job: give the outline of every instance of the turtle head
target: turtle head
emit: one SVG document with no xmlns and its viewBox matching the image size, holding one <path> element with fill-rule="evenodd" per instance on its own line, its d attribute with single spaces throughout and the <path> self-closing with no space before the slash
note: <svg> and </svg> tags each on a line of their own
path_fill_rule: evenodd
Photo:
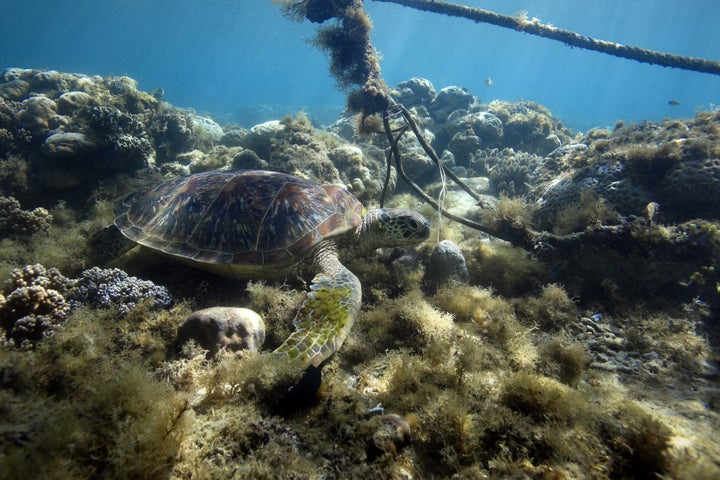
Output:
<svg viewBox="0 0 720 480">
<path fill-rule="evenodd" d="M 422 242 L 428 238 L 430 233 L 430 224 L 422 215 L 415 211 L 398 208 L 384 208 L 369 210 L 364 217 L 360 231 L 359 241 L 370 250 L 383 247 L 415 245 Z"/>
</svg>

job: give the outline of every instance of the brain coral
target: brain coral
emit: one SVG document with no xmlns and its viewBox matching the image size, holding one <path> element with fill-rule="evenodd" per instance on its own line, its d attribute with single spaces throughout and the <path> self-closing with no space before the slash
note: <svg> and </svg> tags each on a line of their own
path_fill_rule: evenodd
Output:
<svg viewBox="0 0 720 480">
<path fill-rule="evenodd" d="M 693 119 L 682 122 L 675 120 L 629 125 L 619 124 L 613 131 L 603 130 L 590 131 L 581 141 L 559 148 L 544 159 L 542 170 L 548 172 L 534 190 L 532 199 L 540 205 L 541 226 L 550 222 L 558 210 L 578 200 L 582 191 L 589 189 L 597 196 L 605 200 L 622 215 L 644 215 L 646 207 L 650 202 L 659 202 L 664 221 L 684 221 L 701 216 L 718 216 L 720 212 L 720 112 L 701 112 Z"/>
<path fill-rule="evenodd" d="M 675 168 L 668 171 L 659 185 L 659 189 L 668 201 L 682 205 L 692 205 L 700 207 L 712 207 L 720 201 L 720 158 L 691 158 L 685 160 Z"/>
</svg>

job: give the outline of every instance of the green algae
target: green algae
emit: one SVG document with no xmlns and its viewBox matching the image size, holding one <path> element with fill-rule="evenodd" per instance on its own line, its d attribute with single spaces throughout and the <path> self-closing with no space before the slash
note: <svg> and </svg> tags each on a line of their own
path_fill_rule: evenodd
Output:
<svg viewBox="0 0 720 480">
<path fill-rule="evenodd" d="M 549 277 L 547 266 L 531 256 L 527 255 L 526 251 L 503 242 L 485 242 L 474 240 L 468 243 L 466 258 L 470 279 L 470 284 L 491 288 L 498 293 L 504 296 L 511 297 L 521 295 L 526 292 L 534 291 L 547 282 Z"/>
<path fill-rule="evenodd" d="M 541 342 L 538 347 L 540 371 L 572 387 L 578 386 L 584 376 L 586 365 L 589 361 L 589 356 L 584 347 L 580 342 L 567 340 L 560 338 L 554 338 L 545 342 Z"/>
<path fill-rule="evenodd" d="M 576 306 L 562 286 L 557 284 L 549 284 L 542 287 L 542 290 L 538 296 L 533 298 L 524 298 L 516 302 L 516 309 L 519 315 L 526 324 L 539 324 L 543 329 L 543 331 L 556 331 L 578 319 L 578 311 Z"/>
<path fill-rule="evenodd" d="M 134 350 L 121 347 L 124 331 L 115 325 L 117 313 L 79 310 L 67 321 L 64 327 L 32 352 L 21 352 L 2 347 L 2 360 L 4 375 L 3 386 L 6 438 L 16 440 L 0 445 L 0 468 L 8 478 L 54 478 L 107 476 L 111 478 L 165 478 L 181 443 L 188 423 L 188 402 L 183 394 L 175 391 L 171 385 L 154 379 L 146 361 Z"/>
<path fill-rule="evenodd" d="M 579 201 L 568 205 L 558 212 L 553 227 L 553 233 L 560 235 L 582 231 L 589 227 L 600 225 L 614 225 L 621 222 L 621 217 L 607 201 L 595 195 L 592 190 L 586 189 L 581 192 Z"/>
<path fill-rule="evenodd" d="M 672 417 L 658 415 L 635 397 L 632 387 L 618 385 L 613 374 L 587 369 L 587 352 L 565 335 L 579 311 L 560 284 L 540 286 L 537 294 L 511 298 L 477 286 L 448 285 L 429 298 L 422 293 L 416 272 L 395 272 L 406 288 L 388 296 L 381 289 L 372 294 L 346 343 L 324 369 L 323 384 L 315 399 L 298 411 L 279 417 L 271 412 L 272 406 L 296 381 L 302 370 L 269 354 L 222 354 L 210 361 L 201 350 L 186 347 L 182 357 L 167 356 L 177 325 L 193 308 L 184 303 L 167 312 L 153 312 L 141 306 L 123 318 L 113 311 L 79 310 L 68 321 L 64 328 L 31 353 L 1 347 L 3 411 L 9 426 L 5 433 L 23 439 L 18 448 L 7 442 L 0 449 L 0 464 L 15 476 L 36 475 L 49 477 L 104 475 L 113 478 L 268 478 L 281 477 L 314 478 L 329 474 L 328 465 L 342 465 L 344 475 L 389 478 L 405 475 L 437 478 L 522 475 L 558 478 L 605 478 L 629 476 L 644 469 L 661 474 L 677 473 L 688 465 L 683 453 L 673 447 L 676 437 L 687 438 L 687 431 L 678 429 Z M 666 328 L 663 316 L 627 318 L 628 328 L 653 328 L 654 343 L 635 347 L 677 354 L 695 337 L 698 348 L 687 350 L 682 365 L 692 365 L 693 359 L 710 353 L 686 324 Z M 271 326 L 287 332 L 299 299 L 296 291 L 255 282 L 246 301 L 263 313 Z M 405 419 L 412 430 L 412 444 L 379 454 L 371 446 L 382 420 L 368 411 L 378 404 Z M 714 451 L 710 444 L 694 472 L 707 479 L 718 470 L 710 460 Z M 547 325 L 549 338 L 536 334 L 536 324 Z M 669 378 L 684 370 L 664 372 Z"/>
</svg>

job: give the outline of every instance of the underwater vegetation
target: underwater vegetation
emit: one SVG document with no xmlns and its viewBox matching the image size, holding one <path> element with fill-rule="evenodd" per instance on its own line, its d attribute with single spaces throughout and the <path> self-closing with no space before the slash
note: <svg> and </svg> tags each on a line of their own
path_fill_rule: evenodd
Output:
<svg viewBox="0 0 720 480">
<path fill-rule="evenodd" d="M 66 278 L 56 267 L 46 268 L 39 263 L 12 270 L 9 277 L 2 286 L 0 297 L 0 321 L 5 334 L 5 339 L 17 347 L 30 348 L 44 338 L 49 336 L 66 321 L 72 309 L 88 306 L 117 309 L 119 313 L 126 314 L 136 307 L 138 303 L 145 302 L 152 308 L 168 307 L 173 300 L 165 287 L 158 286 L 149 281 L 128 276 L 124 271 L 117 269 L 103 269 L 96 267 L 83 271 L 79 278 Z"/>
<path fill-rule="evenodd" d="M 289 408 L 281 402 L 305 374 L 301 367 L 269 353 L 289 337 L 304 294 L 297 289 L 310 279 L 252 282 L 226 279 L 139 251 L 107 263 L 96 263 L 89 239 L 113 221 L 112 200 L 159 178 L 204 171 L 259 168 L 284 171 L 315 180 L 346 185 L 367 206 L 377 205 L 385 170 L 385 136 L 361 131 L 352 117 L 320 130 L 302 112 L 248 128 L 217 123 L 142 92 L 129 77 L 98 77 L 12 68 L 3 73 L 0 89 L 0 466 L 3 478 L 405 478 L 507 478 L 572 479 L 663 478 L 712 479 L 720 477 L 718 335 L 720 233 L 715 198 L 719 188 L 720 116 L 717 112 L 700 112 L 692 119 L 625 125 L 579 134 L 567 130 L 546 108 L 531 102 L 484 102 L 460 87 L 437 88 L 416 77 L 387 90 L 406 105 L 453 171 L 481 189 L 489 207 L 463 202 L 456 191 L 448 191 L 447 206 L 465 205 L 469 216 L 498 233 L 502 240 L 443 219 L 413 196 L 391 171 L 389 205 L 417 209 L 433 222 L 430 240 L 417 247 L 386 248 L 365 257 L 341 259 L 363 283 L 363 307 L 343 347 L 322 368 L 322 384 L 304 403 Z M 179 334 L 198 320 L 197 314 L 213 307 L 244 307 L 261 314 L 265 338 L 245 348 L 228 321 L 209 345 Z M 437 171 L 413 138 L 398 142 L 414 179 L 425 191 L 438 191 Z M 301 2 L 318 21 L 334 12 L 311 11 L 327 3 Z M 440 238 L 453 243 L 437 254 Z"/>
<path fill-rule="evenodd" d="M 31 236 L 36 233 L 41 232 L 48 233 L 52 221 L 52 216 L 44 207 L 38 207 L 30 211 L 22 210 L 19 201 L 12 197 L 0 197 L 0 239 L 12 236 Z"/>
</svg>

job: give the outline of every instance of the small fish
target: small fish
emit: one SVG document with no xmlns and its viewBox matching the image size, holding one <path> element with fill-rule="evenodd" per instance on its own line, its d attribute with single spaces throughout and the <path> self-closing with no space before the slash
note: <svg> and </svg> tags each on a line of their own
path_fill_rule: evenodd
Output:
<svg viewBox="0 0 720 480">
<path fill-rule="evenodd" d="M 650 225 L 653 224 L 657 216 L 660 212 L 660 205 L 656 202 L 651 202 L 646 205 L 646 217 Z"/>
<path fill-rule="evenodd" d="M 680 101 L 673 99 L 672 99 L 668 101 L 668 104 L 674 106 L 678 106 L 682 105 Z"/>
<path fill-rule="evenodd" d="M 367 413 L 372 414 L 377 413 L 384 414 L 384 408 L 381 403 L 378 403 L 376 406 L 368 410 Z"/>
<path fill-rule="evenodd" d="M 158 100 L 162 100 L 163 99 L 165 94 L 164 89 L 160 88 L 155 88 L 151 93 L 152 96 Z"/>
<path fill-rule="evenodd" d="M 485 85 L 489 87 L 494 85 L 494 81 L 492 77 L 488 76 L 485 80 Z"/>
</svg>

